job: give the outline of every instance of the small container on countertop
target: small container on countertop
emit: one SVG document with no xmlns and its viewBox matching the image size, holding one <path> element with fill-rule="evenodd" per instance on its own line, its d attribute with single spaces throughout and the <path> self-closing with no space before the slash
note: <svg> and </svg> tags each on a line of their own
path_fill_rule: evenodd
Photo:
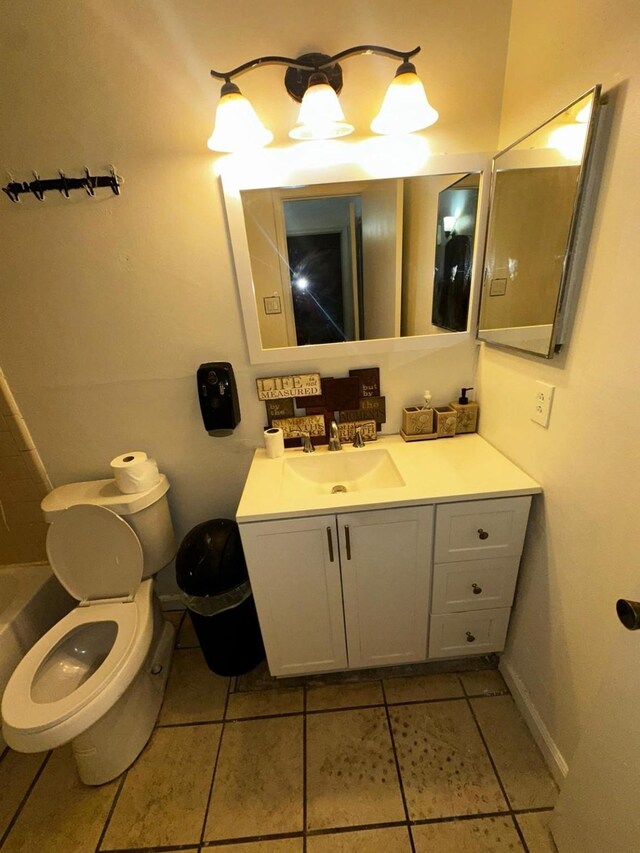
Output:
<svg viewBox="0 0 640 853">
<path fill-rule="evenodd" d="M 466 388 L 461 388 L 461 394 L 457 402 L 451 402 L 450 407 L 456 411 L 457 419 L 456 434 L 476 432 L 478 419 L 479 407 L 478 403 L 469 400 L 467 396 L 466 392 L 473 389 L 472 387 Z"/>
</svg>

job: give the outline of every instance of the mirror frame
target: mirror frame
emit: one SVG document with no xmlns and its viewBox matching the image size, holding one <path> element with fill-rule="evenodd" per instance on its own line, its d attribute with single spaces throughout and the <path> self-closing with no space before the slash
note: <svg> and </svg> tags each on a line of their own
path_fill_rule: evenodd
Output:
<svg viewBox="0 0 640 853">
<path fill-rule="evenodd" d="M 315 159 L 320 165 L 296 165 L 294 151 L 311 152 L 313 143 L 304 143 L 290 148 L 265 150 L 251 157 L 232 155 L 220 163 L 219 172 L 225 203 L 228 227 L 249 355 L 251 364 L 261 364 L 315 360 L 324 357 L 353 356 L 384 352 L 389 353 L 439 349 L 456 345 L 464 341 L 474 343 L 478 319 L 478 298 L 482 277 L 489 197 L 491 153 L 480 153 L 427 156 L 417 170 L 391 171 L 387 166 L 382 174 L 373 174 L 352 155 L 349 162 L 333 162 L 319 153 Z M 436 334 L 264 349 L 262 345 L 241 195 L 242 190 L 347 182 L 367 180 L 406 178 L 478 172 L 480 180 L 467 330 L 460 332 L 444 332 Z M 379 140 L 364 140 L 369 143 Z"/>
<path fill-rule="evenodd" d="M 476 317 L 476 338 L 486 345 L 511 352 L 548 360 L 558 353 L 566 342 L 579 290 L 588 238 L 586 225 L 592 213 L 588 209 L 595 181 L 592 166 L 596 157 L 597 135 L 601 111 L 604 104 L 600 84 L 596 84 L 543 122 L 497 153 L 492 159 L 489 207 L 485 229 L 485 246 Z M 481 306 L 488 253 L 492 202 L 494 198 L 497 169 L 496 160 L 541 130 L 589 95 L 593 95 L 593 100 L 576 189 L 565 250 L 548 350 L 546 354 L 529 349 L 488 340 L 481 335 L 490 331 L 480 329 Z"/>
</svg>

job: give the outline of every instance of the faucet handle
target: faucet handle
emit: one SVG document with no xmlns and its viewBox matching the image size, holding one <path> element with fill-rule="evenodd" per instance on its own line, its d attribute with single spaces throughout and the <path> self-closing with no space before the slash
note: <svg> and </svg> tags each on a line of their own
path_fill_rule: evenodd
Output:
<svg viewBox="0 0 640 853">
<path fill-rule="evenodd" d="M 364 440 L 362 434 L 362 427 L 356 427 L 352 444 L 354 448 L 360 448 L 364 447 Z"/>
<path fill-rule="evenodd" d="M 310 453 L 315 452 L 315 447 L 312 442 L 309 432 L 301 432 L 302 444 L 302 448 L 304 453 Z"/>
</svg>

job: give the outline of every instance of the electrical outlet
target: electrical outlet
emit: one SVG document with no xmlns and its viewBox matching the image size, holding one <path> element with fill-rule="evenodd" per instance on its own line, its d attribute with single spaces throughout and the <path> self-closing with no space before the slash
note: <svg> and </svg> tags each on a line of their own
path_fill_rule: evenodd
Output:
<svg viewBox="0 0 640 853">
<path fill-rule="evenodd" d="M 530 419 L 546 428 L 548 427 L 555 386 L 537 380 L 535 390 L 535 405 Z"/>
</svg>

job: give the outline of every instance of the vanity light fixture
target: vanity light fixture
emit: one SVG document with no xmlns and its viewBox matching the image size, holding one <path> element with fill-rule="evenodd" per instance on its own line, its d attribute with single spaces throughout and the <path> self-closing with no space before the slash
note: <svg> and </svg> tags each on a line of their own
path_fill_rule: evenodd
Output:
<svg viewBox="0 0 640 853">
<path fill-rule="evenodd" d="M 288 135 L 297 140 L 315 140 L 341 137 L 353 133 L 354 127 L 346 121 L 338 96 L 342 88 L 342 69 L 338 61 L 354 55 L 375 54 L 402 60 L 386 93 L 380 111 L 371 123 L 371 129 L 377 133 L 387 135 L 405 134 L 426 128 L 437 121 L 438 113 L 429 103 L 422 83 L 411 60 L 420 50 L 419 46 L 408 52 L 399 51 L 382 46 L 360 45 L 345 50 L 332 56 L 320 53 L 309 53 L 296 58 L 277 56 L 264 56 L 249 61 L 227 72 L 211 71 L 213 77 L 224 81 L 216 114 L 214 130 L 208 142 L 208 148 L 221 152 L 233 152 L 262 147 L 270 143 L 274 136 L 262 123 L 252 106 L 231 79 L 244 72 L 264 64 L 280 64 L 288 66 L 284 80 L 286 90 L 292 98 L 301 104 L 298 121 Z"/>
</svg>

